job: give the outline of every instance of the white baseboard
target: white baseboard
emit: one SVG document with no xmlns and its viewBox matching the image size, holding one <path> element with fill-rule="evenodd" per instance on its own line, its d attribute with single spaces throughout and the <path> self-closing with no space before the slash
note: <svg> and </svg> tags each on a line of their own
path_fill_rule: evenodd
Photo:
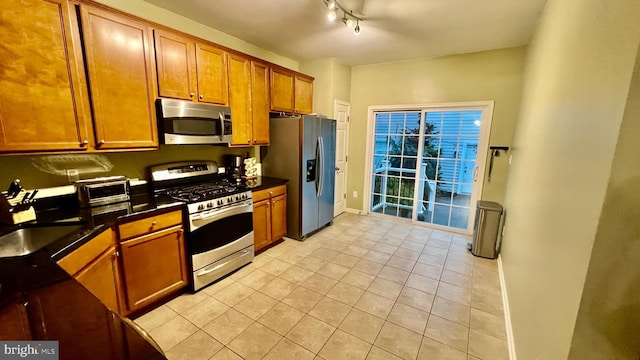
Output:
<svg viewBox="0 0 640 360">
<path fill-rule="evenodd" d="M 515 344 L 514 340 L 513 331 L 510 315 L 510 311 L 505 279 L 504 275 L 503 270 L 501 255 L 499 255 L 497 261 L 499 273 L 500 283 L 502 294 L 505 324 L 506 328 L 507 342 L 510 360 L 517 360 L 515 348 Z"/>
<path fill-rule="evenodd" d="M 364 213 L 360 210 L 351 208 L 345 208 L 345 212 L 347 213 L 358 214 L 360 215 Z"/>
</svg>

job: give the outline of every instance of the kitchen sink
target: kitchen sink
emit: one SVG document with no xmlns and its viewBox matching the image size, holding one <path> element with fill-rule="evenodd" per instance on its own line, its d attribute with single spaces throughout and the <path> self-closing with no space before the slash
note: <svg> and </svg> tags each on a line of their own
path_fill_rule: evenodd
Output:
<svg viewBox="0 0 640 360">
<path fill-rule="evenodd" d="M 20 256 L 26 255 L 34 252 L 48 245 L 73 233 L 84 227 L 84 225 L 63 225 L 59 226 L 54 226 L 32 227 L 18 229 L 10 233 L 0 236 L 0 258 Z"/>
</svg>

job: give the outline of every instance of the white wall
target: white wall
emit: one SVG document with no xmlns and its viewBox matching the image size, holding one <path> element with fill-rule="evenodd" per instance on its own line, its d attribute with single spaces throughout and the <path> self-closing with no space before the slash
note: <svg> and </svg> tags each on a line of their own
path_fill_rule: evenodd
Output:
<svg viewBox="0 0 640 360">
<path fill-rule="evenodd" d="M 563 359 L 567 357 L 606 190 L 640 37 L 640 0 L 550 0 L 529 50 L 522 104 L 514 141 L 506 198 L 506 224 L 502 255 L 518 359 Z"/>
</svg>

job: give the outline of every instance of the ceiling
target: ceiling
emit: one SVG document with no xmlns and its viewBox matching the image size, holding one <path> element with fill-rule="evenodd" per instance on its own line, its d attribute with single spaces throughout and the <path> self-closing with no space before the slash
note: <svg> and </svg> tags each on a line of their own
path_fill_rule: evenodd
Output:
<svg viewBox="0 0 640 360">
<path fill-rule="evenodd" d="M 360 34 L 356 35 L 341 22 L 342 12 L 333 24 L 327 20 L 327 7 L 323 0 L 144 0 L 278 54 L 300 61 L 333 58 L 344 64 L 353 66 L 419 58 L 428 58 L 524 45 L 530 41 L 547 0 L 338 0 L 342 6 L 364 17 Z"/>
</svg>

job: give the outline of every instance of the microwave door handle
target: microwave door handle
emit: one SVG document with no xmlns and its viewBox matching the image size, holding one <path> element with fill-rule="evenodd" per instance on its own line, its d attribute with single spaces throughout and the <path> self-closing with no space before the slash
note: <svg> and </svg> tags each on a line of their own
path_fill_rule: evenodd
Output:
<svg viewBox="0 0 640 360">
<path fill-rule="evenodd" d="M 224 138 L 225 132 L 225 122 L 224 115 L 221 111 L 219 114 L 219 118 L 221 127 L 220 138 L 221 142 Z"/>
</svg>

